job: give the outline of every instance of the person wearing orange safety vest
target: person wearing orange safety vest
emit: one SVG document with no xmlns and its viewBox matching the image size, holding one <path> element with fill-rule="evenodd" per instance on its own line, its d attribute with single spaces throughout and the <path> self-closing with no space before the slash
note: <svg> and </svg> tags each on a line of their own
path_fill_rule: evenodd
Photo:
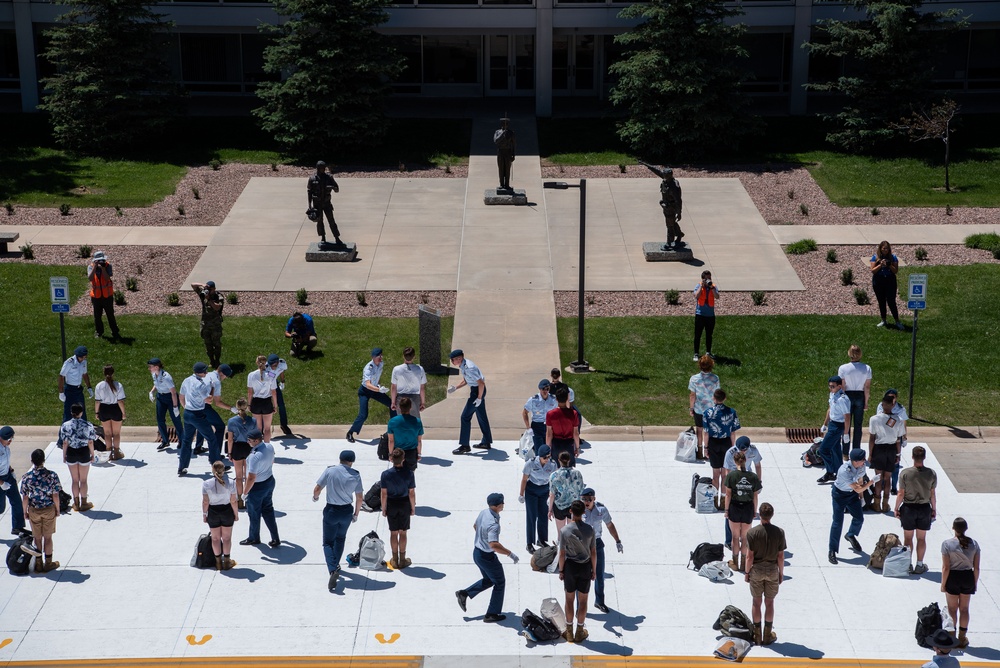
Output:
<svg viewBox="0 0 1000 668">
<path fill-rule="evenodd" d="M 95 252 L 87 270 L 88 279 L 90 283 L 90 294 L 93 307 L 95 330 L 95 338 L 102 338 L 104 331 L 104 325 L 102 321 L 102 313 L 106 314 L 113 341 L 119 339 L 120 335 L 114 311 L 114 289 L 112 280 L 113 272 L 112 264 L 108 263 L 104 252 L 99 250 Z"/>
<path fill-rule="evenodd" d="M 713 284 L 711 272 L 706 270 L 701 273 L 701 281 L 694 290 L 694 295 L 696 300 L 694 346 L 694 362 L 700 361 L 700 343 L 702 331 L 705 331 L 706 347 L 706 355 L 714 359 L 712 352 L 712 340 L 715 323 L 715 302 L 719 295 L 718 288 Z"/>
</svg>

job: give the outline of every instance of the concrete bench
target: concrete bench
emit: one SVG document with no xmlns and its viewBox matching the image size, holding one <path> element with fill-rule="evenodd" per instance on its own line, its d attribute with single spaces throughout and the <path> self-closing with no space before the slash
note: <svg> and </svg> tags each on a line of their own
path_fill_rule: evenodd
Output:
<svg viewBox="0 0 1000 668">
<path fill-rule="evenodd" d="M 19 237 L 19 233 L 13 232 L 0 231 L 0 253 L 8 253 L 8 244 L 16 241 Z"/>
</svg>

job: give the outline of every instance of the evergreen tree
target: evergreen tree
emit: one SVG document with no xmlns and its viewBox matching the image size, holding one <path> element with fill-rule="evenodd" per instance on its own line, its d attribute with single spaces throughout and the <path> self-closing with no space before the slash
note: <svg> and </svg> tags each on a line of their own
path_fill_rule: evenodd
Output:
<svg viewBox="0 0 1000 668">
<path fill-rule="evenodd" d="M 960 26 L 958 10 L 921 12 L 922 0 L 853 0 L 849 5 L 865 14 L 862 20 L 825 20 L 818 26 L 817 39 L 804 45 L 812 55 L 844 58 L 844 72 L 834 80 L 809 84 L 808 89 L 835 93 L 846 97 L 846 104 L 840 112 L 828 116 L 838 127 L 826 136 L 828 141 L 844 150 L 863 152 L 879 148 L 900 134 L 893 123 L 927 101 L 933 72 L 931 54 L 939 52 L 936 48 L 949 31 Z"/>
<path fill-rule="evenodd" d="M 51 42 L 43 55 L 56 67 L 56 74 L 42 81 L 47 91 L 39 108 L 50 113 L 54 136 L 58 144 L 70 150 L 88 154 L 109 154 L 145 141 L 159 132 L 177 109 L 178 89 L 163 58 L 163 41 L 170 24 L 152 10 L 145 0 L 62 0 L 71 9 L 59 18 L 59 25 L 45 33 Z"/>
<path fill-rule="evenodd" d="M 279 15 L 289 18 L 279 26 L 263 26 L 263 30 L 275 36 L 275 42 L 264 51 L 265 71 L 283 80 L 260 83 L 257 94 L 264 104 L 253 112 L 261 121 L 262 127 L 290 152 L 308 157 L 332 156 L 341 151 L 379 142 L 386 128 L 383 107 L 391 79 L 401 71 L 402 61 L 391 49 L 387 38 L 374 29 L 389 18 L 385 10 L 392 0 L 275 0 L 274 7 Z"/>
<path fill-rule="evenodd" d="M 639 154 L 660 159 L 698 156 L 715 149 L 732 146 L 755 127 L 755 121 L 746 111 L 748 100 L 740 91 L 740 85 L 750 74 L 737 62 L 748 55 L 738 40 L 746 29 L 742 24 L 728 25 L 725 20 L 742 15 L 742 11 L 719 0 L 651 0 L 626 7 L 619 16 L 626 19 L 640 18 L 644 20 L 629 32 L 616 36 L 616 42 L 626 47 L 625 58 L 609 69 L 620 78 L 610 95 L 612 103 L 629 109 L 629 117 L 619 125 L 618 136 Z"/>
</svg>

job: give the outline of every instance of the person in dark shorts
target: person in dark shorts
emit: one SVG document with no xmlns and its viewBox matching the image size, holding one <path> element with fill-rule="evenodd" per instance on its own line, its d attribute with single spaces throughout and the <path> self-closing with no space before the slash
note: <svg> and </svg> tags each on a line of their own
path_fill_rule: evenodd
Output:
<svg viewBox="0 0 1000 668">
<path fill-rule="evenodd" d="M 926 533 L 931 527 L 931 523 L 936 515 L 936 487 L 937 479 L 935 471 L 923 465 L 927 451 L 921 446 L 915 446 L 912 451 L 913 466 L 905 469 L 900 474 L 898 484 L 898 493 L 895 504 L 894 515 L 900 519 L 904 535 L 904 544 L 909 550 L 913 551 L 913 537 L 916 532 L 916 564 L 912 568 L 912 574 L 922 574 L 928 570 L 923 560 L 926 549 Z"/>
<path fill-rule="evenodd" d="M 411 471 L 415 470 L 418 465 L 418 461 L 422 456 L 422 437 L 424 432 L 421 420 L 410 414 L 412 407 L 412 400 L 406 396 L 398 401 L 399 414 L 389 419 L 387 427 L 390 452 L 400 448 L 404 454 L 406 467 Z"/>
<path fill-rule="evenodd" d="M 74 404 L 71 408 L 73 418 L 60 426 L 58 444 L 63 448 L 63 462 L 68 465 L 72 481 L 71 485 L 74 510 L 78 512 L 91 510 L 94 506 L 87 498 L 89 493 L 88 477 L 94 454 L 94 441 L 96 437 L 96 430 L 90 422 L 83 418 L 84 408 L 79 404 Z"/>
<path fill-rule="evenodd" d="M 237 563 L 230 558 L 233 526 L 238 519 L 236 486 L 225 472 L 225 464 L 221 461 L 217 461 L 212 464 L 212 477 L 202 484 L 202 500 L 203 520 L 210 528 L 217 570 L 229 570 Z"/>
<path fill-rule="evenodd" d="M 589 634 L 585 627 L 588 597 L 592 581 L 596 579 L 597 569 L 596 535 L 592 527 L 583 520 L 585 505 L 583 501 L 578 499 L 571 504 L 570 511 L 573 519 L 560 530 L 559 569 L 559 578 L 563 581 L 565 593 L 565 611 L 567 627 L 564 635 L 567 641 L 579 643 L 585 641 Z M 577 630 L 573 633 L 574 606 L 576 610 Z"/>
<path fill-rule="evenodd" d="M 126 419 L 125 402 L 125 392 L 122 385 L 114 379 L 114 367 L 110 365 L 104 365 L 103 370 L 105 380 L 98 383 L 94 390 L 95 410 L 103 428 L 108 448 L 111 452 L 111 459 L 116 460 L 124 458 L 121 448 L 121 432 L 122 422 Z"/>
<path fill-rule="evenodd" d="M 947 608 L 951 618 L 955 621 L 958 632 L 958 647 L 963 648 L 968 646 L 967 634 L 969 619 L 969 607 L 971 595 L 976 594 L 980 571 L 980 548 L 977 542 L 966 535 L 968 524 L 963 518 L 957 517 L 953 523 L 954 537 L 946 540 L 942 543 L 942 579 L 941 591 L 946 593 Z"/>
<path fill-rule="evenodd" d="M 703 425 L 708 435 L 707 448 L 710 465 L 713 470 L 713 485 L 717 491 L 716 497 L 716 505 L 720 510 L 724 509 L 723 486 L 722 473 L 724 466 L 726 452 L 735 445 L 735 432 L 739 430 L 741 426 L 736 411 L 724 404 L 728 396 L 725 391 L 720 388 L 713 393 L 713 405 L 703 413 Z"/>
<path fill-rule="evenodd" d="M 248 434 L 256 428 L 256 422 L 249 410 L 247 399 L 240 398 L 236 403 L 237 415 L 229 419 L 227 423 L 227 439 L 226 454 L 233 460 L 235 483 L 238 499 L 238 509 L 246 508 L 242 498 L 246 479 L 246 460 L 252 450 L 248 442 Z"/>
<path fill-rule="evenodd" d="M 881 476 L 881 480 L 874 486 L 874 499 L 872 503 L 875 512 L 889 512 L 891 478 L 901 457 L 901 438 L 903 434 L 903 422 L 893 415 L 894 398 L 887 394 L 883 398 L 881 404 L 883 411 L 872 416 L 869 421 L 869 455 L 872 469 Z"/>
<path fill-rule="evenodd" d="M 556 520 L 556 528 L 559 533 L 571 517 L 570 508 L 573 501 L 579 500 L 585 487 L 582 474 L 573 467 L 571 456 L 565 451 L 560 454 L 558 461 L 560 467 L 549 476 L 549 487 L 548 518 Z"/>
<path fill-rule="evenodd" d="M 732 535 L 731 545 L 733 558 L 728 564 L 735 571 L 744 571 L 747 560 L 748 546 L 745 537 L 756 514 L 759 491 L 762 487 L 759 477 L 753 472 L 746 470 L 746 454 L 741 451 L 734 455 L 735 470 L 731 471 L 724 482 L 726 510 L 726 517 L 729 523 Z"/>
<path fill-rule="evenodd" d="M 546 432 L 546 444 L 550 447 L 553 457 L 559 462 L 561 452 L 569 453 L 571 460 L 571 465 L 575 467 L 576 459 L 580 451 L 580 437 L 579 433 L 580 423 L 579 415 L 569 404 L 569 391 L 567 387 L 559 387 L 554 394 L 558 403 L 557 407 L 548 411 L 545 416 Z"/>
<path fill-rule="evenodd" d="M 277 387 L 276 378 L 268 373 L 267 356 L 259 355 L 256 359 L 258 369 L 249 373 L 247 380 L 247 399 L 250 406 L 250 410 L 256 421 L 257 427 L 263 433 L 265 442 L 271 442 L 271 427 L 274 413 L 277 412 Z"/>
<path fill-rule="evenodd" d="M 390 535 L 390 545 L 392 553 L 390 564 L 393 568 L 405 568 L 411 565 L 411 560 L 406 557 L 407 539 L 407 532 L 410 528 L 411 518 L 415 513 L 415 482 L 413 470 L 407 465 L 405 452 L 398 448 L 394 448 L 390 456 L 393 467 L 384 471 L 381 475 L 381 501 L 382 515 L 387 518 Z M 404 397 L 403 402 L 410 401 Z"/>
<path fill-rule="evenodd" d="M 787 547 L 783 530 L 771 523 L 774 512 L 773 506 L 766 502 L 759 505 L 760 524 L 747 531 L 746 539 L 749 549 L 747 556 L 745 581 L 749 583 L 752 600 L 752 617 L 754 625 L 754 640 L 756 644 L 770 645 L 778 638 L 772 629 L 774 613 L 773 603 L 783 579 L 784 553 Z M 763 629 L 761 627 L 761 607 L 762 599 L 764 604 Z"/>
</svg>

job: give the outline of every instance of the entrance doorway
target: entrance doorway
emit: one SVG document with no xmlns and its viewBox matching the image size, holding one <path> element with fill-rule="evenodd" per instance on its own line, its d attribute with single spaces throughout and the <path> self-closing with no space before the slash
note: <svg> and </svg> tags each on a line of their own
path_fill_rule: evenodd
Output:
<svg viewBox="0 0 1000 668">
<path fill-rule="evenodd" d="M 488 51 L 486 81 L 486 94 L 493 96 L 524 96 L 533 95 L 535 86 L 534 77 L 535 58 L 534 47 L 534 35 L 487 35 Z"/>
<path fill-rule="evenodd" d="M 596 37 L 592 35 L 558 35 L 553 35 L 552 72 L 552 86 L 554 95 L 571 96 L 596 96 L 597 85 L 596 66 Z"/>
</svg>

